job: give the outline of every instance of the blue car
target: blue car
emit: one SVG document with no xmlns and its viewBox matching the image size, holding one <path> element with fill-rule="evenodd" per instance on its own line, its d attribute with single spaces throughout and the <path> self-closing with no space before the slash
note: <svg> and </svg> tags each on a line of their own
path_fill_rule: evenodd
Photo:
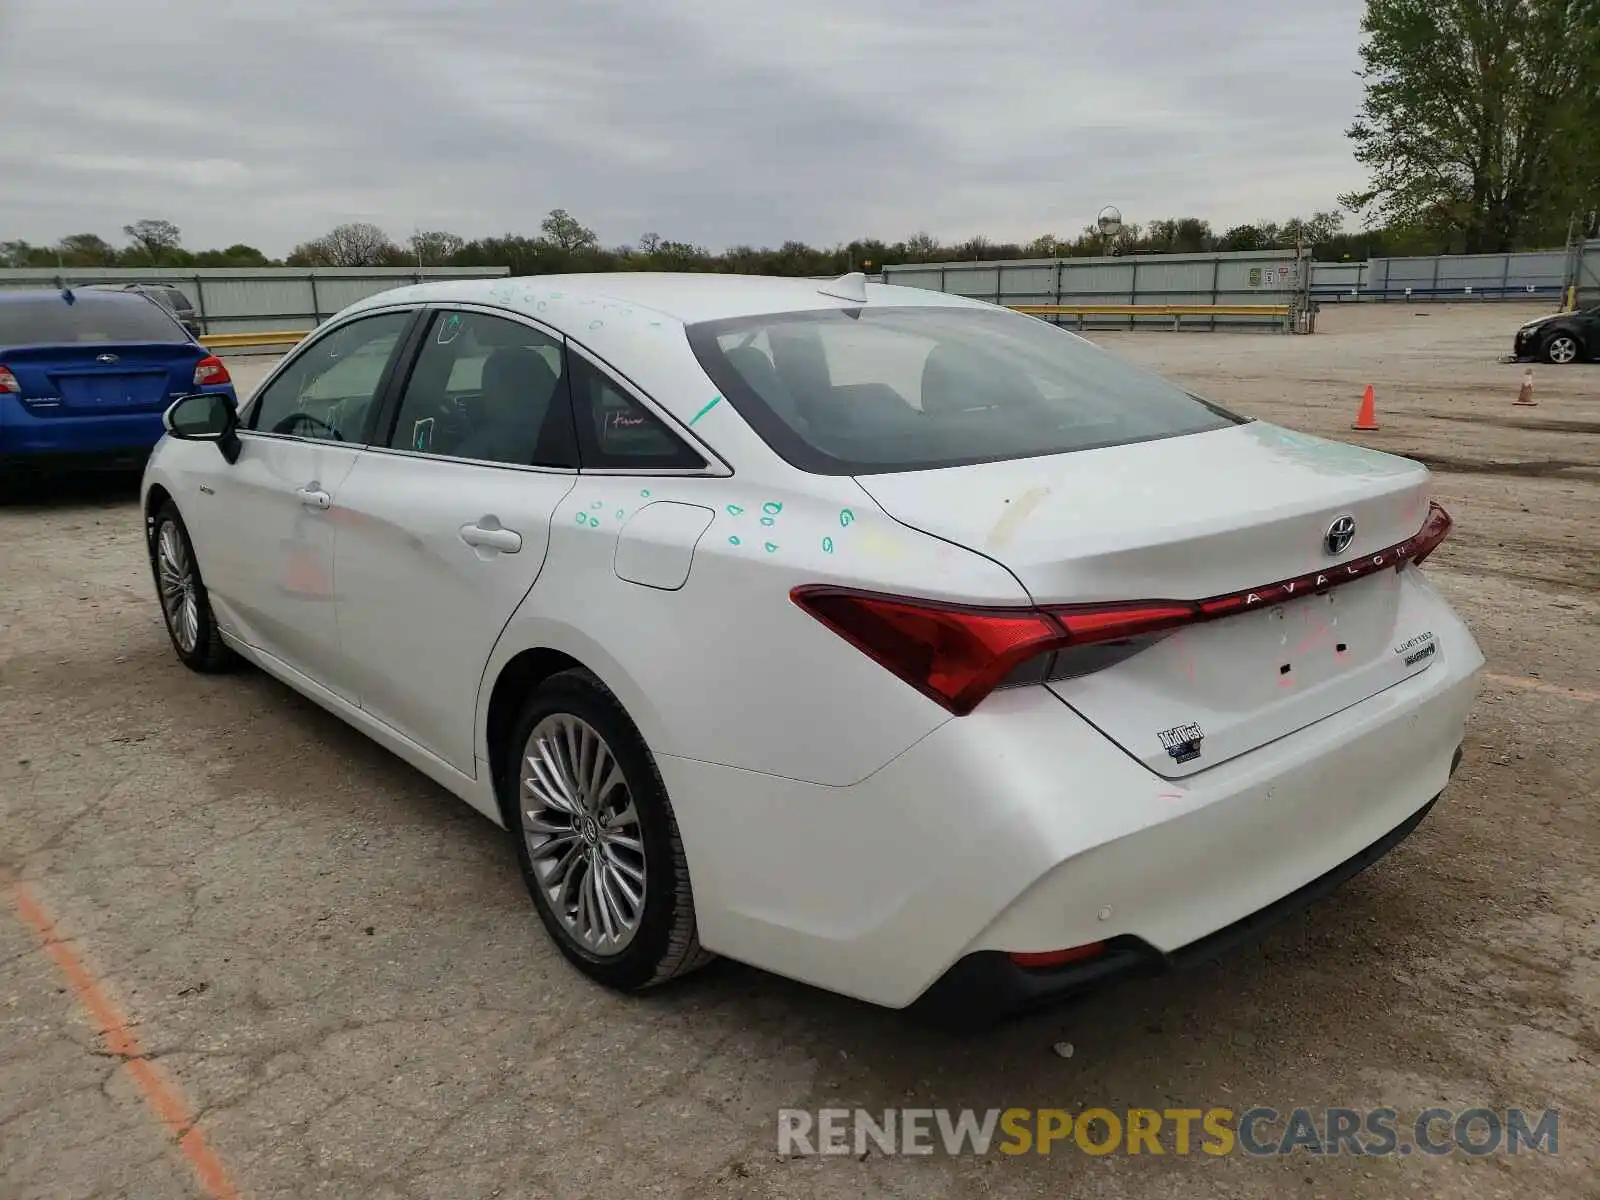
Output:
<svg viewBox="0 0 1600 1200">
<path fill-rule="evenodd" d="M 226 366 L 188 333 L 168 311 L 144 295 L 133 292 L 14 290 L 0 292 L 0 472 L 12 473 L 23 469 L 138 466 L 163 434 L 162 414 L 177 397 L 200 392 L 223 393 L 236 407 L 237 398 Z"/>
</svg>

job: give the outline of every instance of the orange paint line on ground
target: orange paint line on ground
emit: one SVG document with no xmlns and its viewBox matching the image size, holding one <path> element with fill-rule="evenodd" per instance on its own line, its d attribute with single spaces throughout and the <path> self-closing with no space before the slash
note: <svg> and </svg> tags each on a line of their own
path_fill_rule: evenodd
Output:
<svg viewBox="0 0 1600 1200">
<path fill-rule="evenodd" d="M 174 1139 L 189 1163 L 204 1194 L 214 1200 L 238 1200 L 239 1195 L 222 1164 L 199 1129 L 181 1093 L 158 1065 L 148 1060 L 125 1019 L 103 987 L 59 933 L 54 919 L 24 883 L 13 883 L 11 890 L 13 903 L 21 919 L 37 934 L 45 951 L 53 958 L 108 1051 L 124 1065 L 143 1097 Z"/>
<path fill-rule="evenodd" d="M 1587 703 L 1600 703 L 1600 693 L 1556 685 L 1534 678 L 1486 673 L 1483 677 L 1486 682 L 1565 698 Z"/>
</svg>

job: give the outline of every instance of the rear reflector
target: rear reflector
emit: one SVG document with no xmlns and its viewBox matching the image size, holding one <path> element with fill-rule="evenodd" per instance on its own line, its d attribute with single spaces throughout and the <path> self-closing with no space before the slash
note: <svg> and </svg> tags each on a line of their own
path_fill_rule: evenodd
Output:
<svg viewBox="0 0 1600 1200">
<path fill-rule="evenodd" d="M 223 362 L 217 356 L 207 356 L 199 361 L 194 368 L 193 382 L 194 386 L 217 385 L 231 383 L 231 378 Z"/>
<path fill-rule="evenodd" d="M 1449 534 L 1453 521 L 1435 502 L 1419 532 L 1403 542 L 1345 564 L 1255 588 L 1196 601 L 1160 600 L 1037 608 L 968 607 L 821 585 L 798 586 L 790 594 L 796 604 L 896 675 L 957 716 L 967 714 L 1001 684 L 1028 682 L 1032 674 L 1053 668 L 1029 661 L 1069 649 L 1132 643 L 1183 627 L 1280 603 L 1425 559 Z M 1120 658 L 1110 655 L 1104 666 Z"/>
<path fill-rule="evenodd" d="M 20 386 L 13 373 L 5 365 L 0 365 L 0 393 L 20 394 Z"/>
<path fill-rule="evenodd" d="M 1047 969 L 1098 957 L 1104 953 L 1107 945 L 1103 942 L 1095 942 L 1080 946 L 1058 950 L 1041 952 L 1013 952 L 1008 955 L 1011 961 L 1019 966 L 1030 969 Z"/>
</svg>

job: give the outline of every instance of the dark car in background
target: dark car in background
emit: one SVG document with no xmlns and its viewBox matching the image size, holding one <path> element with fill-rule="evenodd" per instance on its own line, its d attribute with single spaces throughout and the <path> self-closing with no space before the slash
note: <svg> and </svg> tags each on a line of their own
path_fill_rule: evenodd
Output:
<svg viewBox="0 0 1600 1200">
<path fill-rule="evenodd" d="M 85 466 L 125 467 L 140 465 L 163 434 L 162 415 L 175 399 L 196 392 L 219 392 L 238 403 L 227 367 L 198 342 L 167 309 L 145 296 L 120 290 L 28 290 L 0 291 L 0 472 L 13 473 L 26 468 Z"/>
<path fill-rule="evenodd" d="M 79 290 L 106 290 L 136 293 L 147 297 L 171 313 L 192 337 L 199 340 L 203 331 L 198 315 L 188 296 L 176 285 L 161 283 L 132 282 L 112 284 L 93 284 Z"/>
<path fill-rule="evenodd" d="M 1517 331 L 1514 338 L 1513 356 L 1517 361 L 1538 360 L 1559 365 L 1600 358 L 1600 305 L 1589 308 L 1553 314 L 1526 322 Z"/>
</svg>

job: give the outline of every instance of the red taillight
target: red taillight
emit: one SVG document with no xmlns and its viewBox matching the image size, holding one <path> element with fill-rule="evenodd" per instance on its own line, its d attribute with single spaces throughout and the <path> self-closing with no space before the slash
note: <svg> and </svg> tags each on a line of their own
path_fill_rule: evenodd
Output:
<svg viewBox="0 0 1600 1200">
<path fill-rule="evenodd" d="M 231 383 L 231 378 L 222 360 L 215 356 L 207 356 L 196 364 L 193 377 L 194 386 L 217 385 Z"/>
<path fill-rule="evenodd" d="M 1078 645 L 1143 637 L 1196 621 L 1198 614 L 1196 605 L 1185 602 L 1151 602 L 1147 603 L 1076 606 L 1050 609 L 1052 614 L 1066 630 L 1071 644 Z"/>
<path fill-rule="evenodd" d="M 1058 950 L 1039 952 L 1013 952 L 1008 955 L 1012 962 L 1022 967 L 1030 969 L 1048 969 L 1098 957 L 1104 953 L 1106 946 L 1104 942 L 1095 942 L 1080 946 Z"/>
<path fill-rule="evenodd" d="M 0 393 L 9 393 L 20 394 L 20 386 L 13 373 L 5 365 L 0 365 Z"/>
<path fill-rule="evenodd" d="M 1420 565 L 1448 536 L 1453 526 L 1453 521 L 1446 510 L 1437 503 L 1431 503 L 1428 516 L 1421 530 L 1411 541 L 1414 548 L 1410 555 L 1411 561 Z"/>
<path fill-rule="evenodd" d="M 1084 646 L 1134 642 L 1182 627 L 1276 604 L 1426 558 L 1447 537 L 1453 523 L 1443 508 L 1434 502 L 1420 531 L 1405 541 L 1352 561 L 1291 579 L 1197 601 L 1167 600 L 1030 608 L 973 608 L 820 585 L 799 587 L 790 594 L 797 604 L 879 663 L 957 716 L 968 714 L 1019 667 L 1040 655 Z"/>
<path fill-rule="evenodd" d="M 792 591 L 793 601 L 879 663 L 958 716 L 971 711 L 1016 665 L 1062 641 L 1062 631 L 1050 617 L 1036 610 L 967 608 L 813 585 Z"/>
</svg>

